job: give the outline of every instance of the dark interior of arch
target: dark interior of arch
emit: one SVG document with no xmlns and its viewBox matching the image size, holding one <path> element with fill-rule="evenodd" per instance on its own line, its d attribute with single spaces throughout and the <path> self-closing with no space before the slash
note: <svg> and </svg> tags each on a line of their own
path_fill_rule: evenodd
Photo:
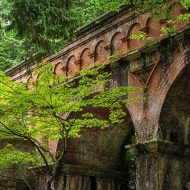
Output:
<svg viewBox="0 0 190 190">
<path fill-rule="evenodd" d="M 64 161 L 67 165 L 68 164 L 87 167 L 88 170 L 92 169 L 92 177 L 90 175 L 91 186 L 91 190 L 95 190 L 101 177 L 97 177 L 97 176 L 93 174 L 94 171 L 110 172 L 115 171 L 122 173 L 122 177 L 118 175 L 118 179 L 114 180 L 114 184 L 116 185 L 118 190 L 123 190 L 127 189 L 131 190 L 135 189 L 135 167 L 134 162 L 126 159 L 125 145 L 130 144 L 132 139 L 134 139 L 134 129 L 130 115 L 127 112 L 127 116 L 125 122 L 116 125 L 111 125 L 109 128 L 103 129 L 96 127 L 88 129 L 89 128 L 84 128 L 81 132 L 81 138 L 71 139 L 68 142 L 66 154 Z M 92 110 L 88 108 L 86 111 L 95 113 L 100 118 L 106 118 L 107 110 L 101 108 Z M 74 113 L 69 116 L 72 117 L 80 117 L 80 113 Z M 58 145 L 58 150 L 64 144 L 60 141 Z M 108 188 L 105 183 L 105 190 Z M 90 173 L 91 171 L 87 171 Z M 109 180 L 109 178 L 105 180 Z"/>
<path fill-rule="evenodd" d="M 169 91 L 163 106 L 160 118 L 160 127 L 161 131 L 160 135 L 162 139 L 182 144 L 190 145 L 190 63 L 189 65 L 185 67 L 185 68 L 177 78 Z"/>
</svg>

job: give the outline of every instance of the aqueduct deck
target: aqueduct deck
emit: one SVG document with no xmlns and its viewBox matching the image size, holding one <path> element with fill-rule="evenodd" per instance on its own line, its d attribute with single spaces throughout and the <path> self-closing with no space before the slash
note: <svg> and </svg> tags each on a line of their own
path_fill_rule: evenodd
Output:
<svg viewBox="0 0 190 190">
<path fill-rule="evenodd" d="M 109 14 L 103 17 L 97 22 L 92 23 L 81 29 L 76 40 L 67 45 L 62 53 L 44 58 L 44 61 L 50 61 L 54 66 L 54 72 L 61 74 L 69 78 L 76 76 L 81 69 L 86 69 L 90 66 L 106 63 L 110 63 L 113 75 L 113 84 L 129 85 L 138 87 L 145 86 L 144 95 L 146 99 L 126 106 L 128 110 L 128 122 L 120 126 L 115 126 L 107 131 L 88 131 L 81 138 L 70 143 L 67 157 L 68 165 L 64 167 L 63 175 L 58 184 L 57 189 L 75 190 L 79 189 L 90 190 L 118 190 L 127 189 L 126 181 L 125 179 L 128 168 L 123 168 L 123 160 L 122 153 L 127 142 L 131 135 L 134 127 L 135 134 L 140 144 L 127 147 L 137 154 L 136 165 L 136 190 L 159 190 L 163 189 L 172 190 L 179 190 L 190 189 L 190 85 L 189 81 L 190 71 L 190 32 L 189 23 L 180 23 L 175 25 L 176 33 L 168 36 L 160 31 L 161 27 L 167 25 L 164 20 L 154 20 L 149 17 L 149 13 L 136 16 L 124 9 L 120 12 L 116 14 Z M 24 62 L 7 72 L 7 74 L 17 81 L 25 82 L 28 80 L 35 80 L 36 76 L 28 75 L 28 71 L 36 67 L 35 63 L 28 65 Z M 129 39 L 129 36 L 139 33 L 139 31 L 147 33 L 153 40 L 144 40 Z M 180 14 L 184 13 L 184 9 L 177 6 L 173 12 L 173 16 L 176 17 Z M 50 142 L 50 148 L 54 151 L 60 143 Z M 39 179 L 39 183 L 42 183 L 43 175 Z"/>
</svg>

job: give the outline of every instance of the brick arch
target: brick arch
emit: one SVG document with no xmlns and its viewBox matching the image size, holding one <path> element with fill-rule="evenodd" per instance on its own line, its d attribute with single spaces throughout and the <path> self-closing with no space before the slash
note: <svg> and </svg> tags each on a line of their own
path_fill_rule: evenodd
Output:
<svg viewBox="0 0 190 190">
<path fill-rule="evenodd" d="M 89 48 L 85 48 L 81 53 L 80 58 L 81 65 L 81 69 L 85 69 L 89 68 L 92 64 L 93 63 L 93 59 L 92 54 Z"/>
<path fill-rule="evenodd" d="M 26 81 L 29 89 L 32 89 L 33 87 L 33 82 L 35 82 L 38 76 L 33 76 L 32 73 L 30 77 L 29 75 L 29 77 Z"/>
<path fill-rule="evenodd" d="M 80 112 L 76 112 L 70 113 L 66 115 L 65 116 L 66 119 L 79 118 L 81 118 L 84 113 L 93 113 L 94 116 L 99 119 L 109 120 L 109 115 L 110 113 L 108 109 L 107 108 L 97 107 L 86 107 L 83 111 Z M 126 113 L 127 113 L 124 119 L 124 121 L 121 125 L 120 127 L 124 126 L 123 127 L 124 131 L 126 128 L 127 132 L 126 134 L 120 134 L 119 132 L 119 135 L 123 135 L 127 137 L 127 135 L 132 135 L 127 133 L 130 132 L 127 130 L 134 130 L 133 125 L 132 119 L 128 109 L 124 104 L 123 107 L 123 108 Z M 102 131 L 103 131 L 104 134 L 107 130 L 110 131 L 113 129 L 117 131 L 116 127 L 117 128 L 119 128 L 119 126 L 117 126 L 121 124 L 109 124 L 111 125 L 110 128 L 102 129 L 97 126 L 98 127 L 90 128 L 86 128 L 83 130 L 82 128 L 82 133 L 87 131 L 90 132 L 90 131 L 95 132 L 95 135 Z M 63 147 L 63 142 L 59 140 L 59 142 L 57 142 L 57 150 L 58 152 L 62 145 Z M 87 140 L 88 142 L 88 140 L 85 135 L 84 137 L 86 141 Z M 86 143 L 83 145 L 88 145 L 88 143 Z M 79 142 L 81 138 L 80 136 L 79 140 Z M 113 140 L 112 138 L 109 140 Z M 111 162 L 108 164 L 112 164 Z M 114 135 L 114 134 L 115 133 L 111 134 Z M 82 142 L 84 140 L 83 138 Z M 96 139 L 97 141 L 97 136 Z M 115 140 L 117 140 L 116 138 Z M 113 165 L 114 167 L 114 164 Z"/>
<path fill-rule="evenodd" d="M 87 169 L 93 168 L 97 171 L 101 169 L 102 171 L 111 170 L 119 172 L 119 171 L 128 171 L 123 169 L 128 166 L 124 157 L 125 153 L 125 145 L 129 143 L 130 139 L 134 133 L 133 125 L 130 116 L 126 108 L 127 114 L 126 121 L 121 124 L 117 125 L 113 125 L 106 129 L 102 129 L 98 127 L 90 128 L 86 128 L 82 129 L 80 134 L 80 138 L 76 138 L 68 140 L 68 144 L 67 149 L 64 160 L 65 163 L 68 163 L 74 166 L 87 166 Z M 108 110 L 101 108 L 87 108 L 85 111 L 93 113 L 96 117 L 104 119 L 108 119 Z M 60 139 L 57 143 L 57 151 L 59 151 L 64 144 Z M 81 113 L 70 113 L 69 118 L 75 117 L 80 117 Z M 98 181 L 99 177 L 94 179 Z M 117 175 L 119 178 L 119 173 Z"/>
<path fill-rule="evenodd" d="M 38 78 L 39 80 L 39 78 L 43 73 L 41 70 L 39 73 L 35 74 L 32 72 L 30 76 L 27 80 L 27 82 L 29 81 L 33 82 L 31 81 L 36 81 Z M 55 70 L 55 65 L 53 69 L 52 67 L 52 72 L 56 71 Z M 57 63 L 58 63 L 58 62 L 57 61 Z"/>
<path fill-rule="evenodd" d="M 160 74 L 163 72 L 161 67 L 159 63 L 152 74 L 151 78 L 148 85 L 150 87 L 149 92 L 149 96 L 148 105 L 149 109 L 147 115 L 148 115 L 153 118 L 152 119 L 152 125 L 156 126 L 159 122 L 161 111 L 167 95 L 172 85 L 178 78 L 189 63 L 187 60 L 186 62 L 187 58 L 188 51 L 189 50 L 185 49 L 181 52 L 177 52 L 179 53 L 175 56 L 174 60 L 169 67 L 164 75 Z"/>
<path fill-rule="evenodd" d="M 36 81 L 39 76 L 39 73 L 38 75 L 34 75 L 33 72 L 28 78 L 27 80 L 26 80 L 28 84 L 28 82 L 31 83 L 33 82 Z"/>
<path fill-rule="evenodd" d="M 190 71 L 190 64 L 188 64 L 181 72 L 177 78 L 175 79 L 170 88 L 164 101 L 160 115 L 159 125 L 160 129 L 160 138 L 164 140 L 171 141 L 177 143 L 183 144 L 190 145 L 190 106 L 189 108 L 190 102 L 190 85 L 189 81 Z"/>
<path fill-rule="evenodd" d="M 55 64 L 54 71 L 53 70 L 54 74 L 57 74 L 66 76 L 66 70 L 64 66 L 64 63 L 61 61 L 59 61 Z"/>
<path fill-rule="evenodd" d="M 27 79 L 27 83 L 29 83 L 35 81 L 35 79 L 32 75 Z"/>
<path fill-rule="evenodd" d="M 147 31 L 149 36 L 155 38 L 156 38 L 160 37 L 161 33 L 161 23 L 160 25 L 159 20 L 155 20 L 155 19 L 150 18 L 147 20 L 147 24 L 146 24 L 148 31 Z"/>
<path fill-rule="evenodd" d="M 137 35 L 139 32 L 141 28 L 141 25 L 138 23 L 134 23 L 130 28 L 128 32 L 128 36 L 127 34 L 128 38 L 129 38 L 130 35 Z M 128 42 L 128 48 L 131 50 L 137 49 L 140 45 L 140 41 L 135 39 L 131 40 L 129 39 Z"/>
<path fill-rule="evenodd" d="M 122 41 L 123 36 L 121 32 L 117 32 L 112 36 L 111 41 L 111 53 L 120 52 L 121 52 L 128 46 Z M 126 46 L 124 46 L 125 44 Z"/>
<path fill-rule="evenodd" d="M 109 110 L 105 108 L 97 107 L 98 108 L 90 107 L 86 107 L 82 112 L 78 112 L 70 113 L 66 116 L 64 116 L 68 119 L 76 118 L 80 118 L 82 115 L 83 114 L 87 112 L 89 113 L 93 113 L 93 115 L 97 118 L 102 119 L 109 120 Z M 99 133 L 101 133 L 101 130 L 105 135 L 106 133 L 106 131 L 110 131 L 113 129 L 117 131 L 117 127 L 118 129 L 120 124 L 111 124 L 110 128 L 102 129 L 98 127 L 99 126 L 93 128 L 89 128 L 81 129 L 82 131 L 81 136 L 83 132 L 86 133 L 86 131 L 89 133 L 91 131 L 96 134 L 93 134 L 96 135 Z M 127 130 L 129 130 L 133 129 L 133 125 L 131 117 L 129 112 L 125 105 L 123 107 L 127 114 L 126 118 L 125 116 L 125 122 L 119 127 L 122 127 L 125 131 L 125 128 L 127 132 L 128 131 L 126 134 L 120 134 L 120 133 L 117 135 L 122 135 L 127 136 L 129 131 Z M 57 151 L 63 146 L 63 142 L 61 141 L 59 141 L 57 147 Z M 81 137 L 78 139 L 79 141 L 84 141 L 84 139 L 82 140 L 81 139 Z M 85 135 L 84 137 L 87 142 L 88 141 L 88 137 L 87 139 Z M 114 164 L 110 162 L 111 165 L 114 166 Z M 96 140 L 98 140 L 97 137 L 98 136 L 96 136 Z M 83 144 L 86 145 L 88 145 L 88 143 Z M 112 140 L 113 140 L 113 138 L 109 139 Z M 114 135 L 114 134 L 115 133 L 111 134 Z M 129 127 L 128 129 L 126 128 Z M 117 140 L 116 138 L 115 140 Z M 77 160 L 77 157 L 76 158 Z"/>
<path fill-rule="evenodd" d="M 77 61 L 76 57 L 73 55 L 71 55 L 68 59 L 66 66 L 67 68 L 67 76 L 74 76 L 78 73 L 80 69 L 80 65 Z"/>
<path fill-rule="evenodd" d="M 149 79 L 146 85 L 147 85 L 146 96 L 147 97 L 143 107 L 139 107 L 139 110 L 142 110 L 142 115 L 141 112 L 135 116 L 133 113 L 134 119 L 134 124 L 137 135 L 139 142 L 143 142 L 151 139 L 156 139 L 158 138 L 159 128 L 159 124 L 160 116 L 164 102 L 165 102 L 167 95 L 172 85 L 178 78 L 189 63 L 187 60 L 188 60 L 189 52 L 188 47 L 184 48 L 181 44 L 179 50 L 175 52 L 172 56 L 173 61 L 168 64 L 166 69 L 162 66 L 163 63 L 159 62 L 154 68 L 153 71 L 149 77 Z"/>
<path fill-rule="evenodd" d="M 100 61 L 104 59 L 108 56 L 109 56 L 109 54 L 107 50 L 105 49 L 106 45 L 105 41 L 104 40 L 100 40 L 95 47 L 95 61 Z"/>
</svg>

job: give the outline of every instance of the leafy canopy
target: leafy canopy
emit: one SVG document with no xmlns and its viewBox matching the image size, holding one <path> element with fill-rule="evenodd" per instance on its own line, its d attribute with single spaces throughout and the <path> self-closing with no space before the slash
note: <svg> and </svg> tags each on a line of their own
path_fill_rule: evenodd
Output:
<svg viewBox="0 0 190 190">
<path fill-rule="evenodd" d="M 51 176 L 53 176 L 57 171 L 57 167 L 63 158 L 67 145 L 67 139 L 80 137 L 80 133 L 83 128 L 99 127 L 104 128 L 109 127 L 111 123 L 120 123 L 125 120 L 126 114 L 124 107 L 125 104 L 136 100 L 134 99 L 127 99 L 127 94 L 141 90 L 125 86 L 110 88 L 110 75 L 101 69 L 92 69 L 88 71 L 82 71 L 78 77 L 74 80 L 65 82 L 65 80 L 62 75 L 55 75 L 52 71 L 52 64 L 46 63 L 38 66 L 40 67 L 31 74 L 37 79 L 35 81 L 24 83 L 13 82 L 11 78 L 7 77 L 2 73 L 0 73 L 0 139 L 8 141 L 25 141 L 29 143 L 33 149 L 36 149 L 41 159 L 46 166 Z M 53 140 L 64 139 L 64 147 L 56 156 L 49 150 L 47 145 L 40 141 L 42 137 L 46 138 L 48 140 Z M 31 159 L 35 152 L 21 152 L 17 150 L 19 155 L 19 159 L 25 155 L 25 158 L 33 163 L 38 160 L 36 156 L 34 160 Z M 0 162 L 3 164 L 5 157 L 12 157 L 12 153 L 8 151 L 13 148 L 8 145 L 0 156 Z M 107 110 L 107 116 L 104 118 L 98 116 L 98 109 L 103 109 Z M 53 163 L 53 172 L 50 168 L 49 163 Z M 21 161 L 20 160 L 16 161 L 18 157 L 13 157 L 16 163 Z M 0 164 L 0 168 L 5 166 Z M 27 160 L 23 159 L 23 163 Z M 72 115 L 76 112 L 75 116 Z"/>
<path fill-rule="evenodd" d="M 110 11 L 119 11 L 124 4 L 126 9 L 134 11 L 134 14 L 138 14 L 144 12 L 151 12 L 152 16 L 157 17 L 167 18 L 171 19 L 171 7 L 174 6 L 181 5 L 188 10 L 190 6 L 189 0 L 180 0 L 172 5 L 168 4 L 163 4 L 167 0 L 88 0 L 64 0 L 66 1 L 58 0 L 0 0 L 0 56 L 1 70 L 4 70 L 12 66 L 21 62 L 21 60 L 31 57 L 35 54 L 44 53 L 46 54 L 60 51 L 68 41 L 74 39 L 76 30 L 83 25 L 88 23 L 101 15 Z M 177 20 L 189 20 L 189 13 L 187 13 L 182 17 Z"/>
</svg>

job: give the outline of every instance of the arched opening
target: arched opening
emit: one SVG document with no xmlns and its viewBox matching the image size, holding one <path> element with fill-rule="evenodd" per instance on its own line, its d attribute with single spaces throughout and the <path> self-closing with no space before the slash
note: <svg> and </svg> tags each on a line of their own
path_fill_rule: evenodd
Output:
<svg viewBox="0 0 190 190">
<path fill-rule="evenodd" d="M 124 44 L 121 39 L 122 39 L 122 35 L 121 32 L 118 32 L 114 34 L 111 41 L 111 54 L 118 52 L 122 52 L 124 49 Z"/>
<path fill-rule="evenodd" d="M 67 64 L 67 76 L 74 76 L 78 73 L 80 69 L 80 65 L 77 65 L 76 62 L 76 57 L 73 55 L 69 57 Z"/>
<path fill-rule="evenodd" d="M 64 70 L 64 66 L 62 62 L 58 62 L 58 64 L 57 62 L 54 69 L 54 73 L 57 74 L 62 75 L 66 75 L 66 71 Z"/>
<path fill-rule="evenodd" d="M 93 59 L 92 59 L 90 50 L 91 49 L 87 48 L 86 49 L 85 48 L 81 54 L 81 69 L 88 69 L 91 65 L 93 63 Z"/>
<path fill-rule="evenodd" d="M 185 189 L 189 189 L 190 175 L 190 164 L 189 159 L 187 155 L 187 148 L 189 151 L 190 143 L 190 85 L 189 81 L 190 71 L 190 64 L 188 64 L 180 73 L 171 86 L 168 92 L 161 110 L 160 118 L 159 123 L 159 137 L 161 140 L 168 141 L 166 149 L 166 153 L 162 153 L 161 158 L 160 167 L 163 167 L 163 171 L 159 174 L 163 177 L 163 183 L 162 181 L 163 188 L 172 189 L 179 189 L 183 190 Z M 169 149 L 176 153 L 170 154 Z M 184 154 L 179 153 L 184 151 Z"/>
<path fill-rule="evenodd" d="M 28 88 L 31 89 L 33 88 L 33 84 L 35 81 L 36 80 L 34 76 L 31 75 L 28 79 L 27 82 Z"/>
<path fill-rule="evenodd" d="M 35 81 L 35 78 L 32 76 L 30 76 L 27 81 L 27 83 L 31 83 Z"/>
<path fill-rule="evenodd" d="M 133 37 L 139 33 L 141 28 L 140 24 L 136 23 L 137 24 L 133 24 L 129 30 L 128 34 L 128 38 Z M 128 46 L 130 50 L 134 50 L 138 48 L 141 44 L 140 40 L 136 39 L 129 39 L 128 42 Z"/>
<path fill-rule="evenodd" d="M 104 59 L 109 55 L 107 50 L 105 48 L 106 45 L 104 41 L 102 40 L 98 42 L 95 49 L 95 61 L 100 61 Z"/>
<path fill-rule="evenodd" d="M 29 189 L 24 181 L 25 180 L 17 180 L 16 183 L 16 190 L 29 190 Z"/>
<path fill-rule="evenodd" d="M 152 19 L 148 19 L 147 24 L 148 31 L 148 35 L 153 38 L 156 38 L 160 37 L 161 33 L 161 26 L 159 22 L 159 20 Z"/>
<path fill-rule="evenodd" d="M 173 84 L 170 89 L 167 95 L 164 103 L 163 106 L 160 117 L 160 131 L 161 129 L 160 137 L 164 140 L 175 142 L 181 144 L 190 145 L 190 85 L 189 81 L 190 71 L 190 65 L 189 65 L 185 67 L 185 68 L 178 77 Z"/>
<path fill-rule="evenodd" d="M 134 161 L 130 160 L 127 160 L 125 148 L 125 144 L 131 144 L 135 137 L 134 132 L 134 128 L 129 114 L 126 108 L 127 115 L 124 122 L 117 124 L 111 124 L 109 128 L 103 129 L 98 127 L 88 128 L 83 128 L 80 133 L 80 138 L 68 139 L 66 154 L 63 162 L 71 167 L 79 169 L 71 174 L 73 175 L 64 175 L 64 178 L 59 179 L 64 180 L 63 184 L 69 185 L 72 180 L 72 183 L 80 184 L 82 189 L 82 183 L 78 182 L 81 180 L 89 187 L 89 190 L 93 190 L 97 189 L 108 190 L 112 189 L 123 190 L 127 189 L 131 190 L 135 190 L 135 170 Z M 109 111 L 103 108 L 86 108 L 84 112 L 78 113 L 72 113 L 68 118 L 73 118 L 80 117 L 82 113 L 88 112 L 92 113 L 98 118 L 104 119 L 108 119 Z M 58 152 L 63 146 L 63 141 L 59 141 L 58 146 Z M 83 174 L 82 168 L 86 168 Z"/>
</svg>

